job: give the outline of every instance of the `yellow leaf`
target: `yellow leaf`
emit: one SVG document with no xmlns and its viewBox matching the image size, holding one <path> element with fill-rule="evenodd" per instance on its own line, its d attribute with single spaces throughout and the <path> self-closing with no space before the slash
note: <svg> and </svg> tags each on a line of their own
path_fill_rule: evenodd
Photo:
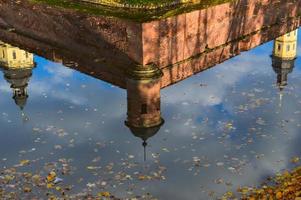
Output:
<svg viewBox="0 0 301 200">
<path fill-rule="evenodd" d="M 98 196 L 105 197 L 109 197 L 112 195 L 108 192 L 100 192 L 99 191 Z"/>
<path fill-rule="evenodd" d="M 27 165 L 31 162 L 28 160 L 21 160 L 20 163 L 20 165 L 25 166 L 23 165 Z"/>
<path fill-rule="evenodd" d="M 301 160 L 300 159 L 299 157 L 295 157 L 291 159 L 291 162 L 293 163 L 297 163 Z"/>
<path fill-rule="evenodd" d="M 281 193 L 280 191 L 276 193 L 276 199 L 282 199 L 283 195 L 282 196 L 282 191 Z"/>
<path fill-rule="evenodd" d="M 23 190 L 26 194 L 27 193 L 31 192 L 32 190 L 30 187 L 26 186 L 23 188 Z"/>
<path fill-rule="evenodd" d="M 138 179 L 141 180 L 146 180 L 147 178 L 147 176 L 141 175 L 139 175 Z"/>
<path fill-rule="evenodd" d="M 54 181 L 56 177 L 56 173 L 52 171 L 52 172 L 49 173 L 47 177 L 47 182 L 53 182 Z"/>
<path fill-rule="evenodd" d="M 7 181 L 11 181 L 14 180 L 15 176 L 5 175 L 4 179 Z"/>
</svg>

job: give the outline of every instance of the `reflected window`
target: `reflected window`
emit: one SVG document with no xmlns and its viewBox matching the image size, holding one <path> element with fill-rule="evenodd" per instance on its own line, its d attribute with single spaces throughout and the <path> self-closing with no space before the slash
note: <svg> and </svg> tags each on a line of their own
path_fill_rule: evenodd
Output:
<svg viewBox="0 0 301 200">
<path fill-rule="evenodd" d="M 281 49 L 281 44 L 280 45 L 279 43 L 277 48 L 279 52 Z"/>
<path fill-rule="evenodd" d="M 5 53 L 3 49 L 2 54 L 3 56 L 1 57 L 5 58 Z"/>
<path fill-rule="evenodd" d="M 157 111 L 160 111 L 160 101 L 159 99 L 156 103 L 156 107 Z"/>
<path fill-rule="evenodd" d="M 13 51 L 13 59 L 16 59 L 16 53 L 17 52 Z"/>
<path fill-rule="evenodd" d="M 287 45 L 287 51 L 290 51 L 290 45 Z"/>
<path fill-rule="evenodd" d="M 142 104 L 141 107 L 141 114 L 147 114 L 147 104 Z"/>
<path fill-rule="evenodd" d="M 25 53 L 26 58 L 28 58 L 28 52 Z"/>
</svg>

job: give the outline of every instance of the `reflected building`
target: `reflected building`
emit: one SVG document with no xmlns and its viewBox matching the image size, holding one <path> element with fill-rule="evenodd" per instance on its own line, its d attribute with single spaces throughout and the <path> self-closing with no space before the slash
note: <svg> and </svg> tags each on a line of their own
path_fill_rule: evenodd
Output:
<svg viewBox="0 0 301 200">
<path fill-rule="evenodd" d="M 296 50 L 296 32 L 284 35 L 289 31 L 294 30 L 300 26 L 301 0 L 281 0 L 272 4 L 265 2 L 249 0 L 240 0 L 234 2 L 230 1 L 170 16 L 163 19 L 139 21 L 122 19 L 103 16 L 93 16 L 83 13 L 79 19 L 77 15 L 55 8 L 36 5 L 38 9 L 27 6 L 23 7 L 26 16 L 18 14 L 19 6 L 9 5 L 0 7 L 2 14 L 1 18 L 3 22 L 10 22 L 13 15 L 15 19 L 10 28 L 21 31 L 28 34 L 21 34 L 17 31 L 0 30 L 1 36 L 5 41 L 20 44 L 36 54 L 63 64 L 69 67 L 127 90 L 127 115 L 126 124 L 135 136 L 140 137 L 143 141 L 143 146 L 147 145 L 146 140 L 157 133 L 163 123 L 160 108 L 160 90 L 177 83 L 195 74 L 208 69 L 238 55 L 242 52 L 252 49 L 279 36 L 285 35 L 276 39 L 273 55 L 273 67 L 277 75 L 278 86 L 282 90 L 287 83 L 287 74 L 292 72 Z M 26 86 L 31 74 L 31 66 L 23 76 L 25 82 L 18 85 L 19 91 L 14 92 L 14 98 L 18 97 L 18 93 L 22 96 L 27 98 Z M 36 18 L 41 12 L 46 18 L 53 19 L 45 22 L 44 18 Z M 12 88 L 16 88 L 11 79 L 6 79 L 11 83 Z M 13 78 L 7 71 L 5 76 Z M 62 13 L 58 15 L 54 13 Z"/>
<path fill-rule="evenodd" d="M 297 38 L 298 32 L 299 31 L 295 30 L 293 31 L 288 33 L 280 37 L 276 38 L 273 49 L 272 62 L 273 69 L 277 75 L 277 88 L 278 86 L 280 92 L 279 95 L 279 107 L 283 106 L 282 105 L 283 93 L 282 94 L 283 89 L 287 86 L 288 78 L 288 74 L 292 72 L 295 64 L 295 60 L 297 56 Z"/>
<path fill-rule="evenodd" d="M 153 136 L 157 133 L 164 122 L 161 116 L 161 111 L 160 107 L 161 101 L 160 92 L 161 88 L 160 84 L 160 80 L 163 74 L 161 70 L 154 65 L 147 65 L 142 68 L 139 66 L 134 70 L 129 71 L 127 74 L 127 119 L 125 123 L 129 128 L 133 134 L 143 140 L 142 144 L 144 148 L 144 160 L 146 160 L 146 153 L 147 139 Z"/>
<path fill-rule="evenodd" d="M 28 83 L 32 75 L 32 70 L 35 66 L 33 58 L 33 54 L 29 53 L 26 51 L 22 50 L 17 47 L 12 46 L 6 43 L 0 41 L 0 65 L 2 70 L 4 74 L 4 77 L 8 83 L 9 83 L 13 93 L 13 98 L 16 104 L 22 111 L 26 104 L 28 96 L 27 89 Z"/>
<path fill-rule="evenodd" d="M 284 89 L 287 84 L 288 78 L 288 74 L 292 72 L 294 67 L 295 61 L 297 54 L 297 30 L 295 30 L 275 39 L 274 43 L 272 59 L 272 65 L 274 70 L 277 75 L 277 85 L 280 91 Z"/>
</svg>

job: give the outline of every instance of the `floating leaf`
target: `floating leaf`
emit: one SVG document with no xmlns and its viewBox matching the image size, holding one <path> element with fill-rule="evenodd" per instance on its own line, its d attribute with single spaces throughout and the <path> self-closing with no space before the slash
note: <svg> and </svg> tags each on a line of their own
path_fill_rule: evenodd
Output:
<svg viewBox="0 0 301 200">
<path fill-rule="evenodd" d="M 56 173 L 53 171 L 49 173 L 47 177 L 47 182 L 50 183 L 48 182 L 53 182 L 54 181 L 56 177 Z"/>
<path fill-rule="evenodd" d="M 31 162 L 28 160 L 21 160 L 20 163 L 21 166 L 27 165 Z"/>
<path fill-rule="evenodd" d="M 112 195 L 108 192 L 106 191 L 104 192 L 99 192 L 98 195 L 100 197 L 109 197 Z"/>
</svg>

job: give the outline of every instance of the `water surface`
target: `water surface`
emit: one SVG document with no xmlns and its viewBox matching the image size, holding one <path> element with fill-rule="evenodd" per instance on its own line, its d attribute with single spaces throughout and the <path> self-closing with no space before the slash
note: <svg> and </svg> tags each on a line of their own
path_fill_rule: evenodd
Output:
<svg viewBox="0 0 301 200">
<path fill-rule="evenodd" d="M 4 78 L 5 69 L 0 80 L 0 89 L 1 93 L 0 104 L 1 113 L 0 120 L 0 133 L 1 171 L 14 167 L 19 172 L 28 172 L 46 177 L 51 170 L 55 170 L 62 181 L 59 186 L 72 188 L 65 194 L 76 195 L 82 192 L 94 195 L 106 191 L 121 199 L 137 197 L 164 199 L 215 199 L 222 196 L 227 191 L 234 191 L 241 186 L 259 186 L 267 177 L 286 169 L 290 169 L 296 166 L 290 159 L 301 156 L 300 144 L 301 140 L 300 96 L 301 84 L 301 61 L 299 57 L 294 62 L 294 67 L 288 75 L 288 84 L 280 90 L 277 84 L 277 75 L 272 65 L 273 40 L 212 68 L 166 88 L 161 91 L 161 107 L 162 117 L 165 121 L 156 134 L 147 140 L 145 151 L 140 138 L 134 136 L 124 123 L 127 110 L 126 91 L 117 87 L 36 55 L 34 55 L 35 66 L 32 70 L 32 75 L 28 81 L 28 98 L 26 103 L 16 105 L 10 83 Z M 6 184 L 1 184 L 1 189 L 16 192 L 20 196 L 29 198 L 36 195 L 42 198 L 49 192 L 61 197 L 60 193 L 54 188 L 34 187 L 22 176 Z M 24 194 L 21 189 L 25 184 L 33 188 L 33 192 Z M 28 165 L 20 166 L 23 160 L 30 160 Z M 297 45 L 298 57 L 301 51 L 301 43 Z"/>
</svg>

